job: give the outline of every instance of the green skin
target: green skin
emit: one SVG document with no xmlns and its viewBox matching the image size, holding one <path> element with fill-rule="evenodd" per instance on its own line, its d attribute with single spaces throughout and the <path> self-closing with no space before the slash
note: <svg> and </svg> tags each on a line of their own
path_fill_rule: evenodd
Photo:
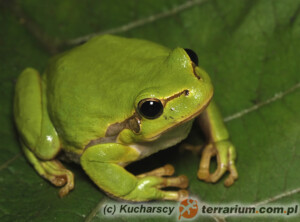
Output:
<svg viewBox="0 0 300 222">
<path fill-rule="evenodd" d="M 125 170 L 124 166 L 161 150 L 177 144 L 187 136 L 195 119 L 199 121 L 209 141 L 203 151 L 198 174 L 199 179 L 209 182 L 216 182 L 228 169 L 229 173 L 224 185 L 231 185 L 238 177 L 234 162 L 236 156 L 234 146 L 228 141 L 229 136 L 216 105 L 212 102 L 213 88 L 209 76 L 191 61 L 184 49 L 178 48 L 171 50 L 160 45 L 144 40 L 123 38 L 109 35 L 95 37 L 84 44 L 51 59 L 42 78 L 37 71 L 31 68 L 25 69 L 18 78 L 14 103 L 14 115 L 22 147 L 26 156 L 39 174 L 57 186 L 63 186 L 59 191 L 60 196 L 66 195 L 74 186 L 74 177 L 72 172 L 68 170 L 56 159 L 59 152 L 63 149 L 67 156 L 76 162 L 80 163 L 84 170 L 95 183 L 108 194 L 117 198 L 134 201 L 146 201 L 159 199 L 178 200 L 186 198 L 188 194 L 185 188 L 189 185 L 186 176 L 168 177 L 174 173 L 173 167 L 168 165 L 144 174 L 136 176 Z M 157 98 L 163 103 L 163 114 L 154 119 L 147 119 L 139 111 L 138 104 L 142 99 Z M 212 175 L 209 171 L 210 158 L 217 155 L 218 168 Z M 169 186 L 183 189 L 177 191 L 166 191 L 160 189 Z"/>
</svg>

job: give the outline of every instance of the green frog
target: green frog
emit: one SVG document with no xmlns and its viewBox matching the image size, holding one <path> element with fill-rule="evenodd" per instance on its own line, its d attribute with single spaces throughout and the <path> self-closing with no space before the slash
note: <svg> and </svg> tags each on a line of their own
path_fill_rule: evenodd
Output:
<svg viewBox="0 0 300 222">
<path fill-rule="evenodd" d="M 51 58 L 42 77 L 34 68 L 26 68 L 17 79 L 14 102 L 14 117 L 20 137 L 21 145 L 26 157 L 40 175 L 55 185 L 61 187 L 58 194 L 65 197 L 74 187 L 74 174 L 64 167 L 57 155 L 62 151 L 72 160 L 78 163 L 95 184 L 110 196 L 120 199 L 132 201 L 171 200 L 181 200 L 188 197 L 188 178 L 183 175 L 174 177 L 174 167 L 168 164 L 152 171 L 137 175 L 128 172 L 124 167 L 131 163 L 139 160 L 159 151 L 173 146 L 187 137 L 195 120 L 200 123 L 209 142 L 203 150 L 197 177 L 207 182 L 215 182 L 229 170 L 229 174 L 225 182 L 226 187 L 232 185 L 238 176 L 235 165 L 236 153 L 219 111 L 213 100 L 213 86 L 207 73 L 199 67 L 197 55 L 191 49 L 176 48 L 172 50 L 158 44 L 145 40 L 108 35 L 96 36 L 84 44 Z M 210 161 L 213 156 L 217 157 L 218 166 L 214 173 L 209 172 Z M 174 187 L 178 190 L 165 190 L 166 187 Z"/>
</svg>

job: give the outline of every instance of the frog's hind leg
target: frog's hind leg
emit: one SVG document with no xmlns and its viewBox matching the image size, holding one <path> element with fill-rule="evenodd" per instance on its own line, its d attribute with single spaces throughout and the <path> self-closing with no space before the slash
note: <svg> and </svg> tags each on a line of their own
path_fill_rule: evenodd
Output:
<svg viewBox="0 0 300 222">
<path fill-rule="evenodd" d="M 22 72 L 17 81 L 14 102 L 14 116 L 16 124 L 21 140 L 22 147 L 27 158 L 39 174 L 52 183 L 57 186 L 65 185 L 60 191 L 60 196 L 66 195 L 74 186 L 74 176 L 69 170 L 65 169 L 59 161 L 54 159 L 60 150 L 60 142 L 56 131 L 49 117 L 47 109 L 46 85 L 44 84 L 38 72 L 31 68 L 27 68 Z"/>
<path fill-rule="evenodd" d="M 60 150 L 60 142 L 56 131 L 49 117 L 47 109 L 46 85 L 43 82 L 38 72 L 31 68 L 26 68 L 18 78 L 15 89 L 14 106 L 14 117 L 19 134 L 25 145 L 39 158 L 45 160 L 54 158 Z"/>
<path fill-rule="evenodd" d="M 40 175 L 44 178 L 46 179 L 56 186 L 64 186 L 60 189 L 59 194 L 59 196 L 62 197 L 69 193 L 69 191 L 73 189 L 74 187 L 74 176 L 72 172 L 68 170 L 57 160 L 45 160 L 47 161 L 40 160 L 36 157 L 32 151 L 25 146 L 23 142 L 21 142 L 21 143 L 24 153 L 29 161 L 33 166 L 38 173 Z"/>
</svg>

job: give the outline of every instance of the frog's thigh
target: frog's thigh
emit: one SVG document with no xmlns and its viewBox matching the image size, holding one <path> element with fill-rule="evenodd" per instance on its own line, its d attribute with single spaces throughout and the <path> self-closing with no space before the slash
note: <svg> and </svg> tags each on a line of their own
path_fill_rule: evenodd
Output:
<svg viewBox="0 0 300 222">
<path fill-rule="evenodd" d="M 59 194 L 62 197 L 69 193 L 68 192 L 74 188 L 74 176 L 72 172 L 68 170 L 57 160 L 52 160 L 44 161 L 37 158 L 31 150 L 27 148 L 25 144 L 21 141 L 22 148 L 26 156 L 29 161 L 34 167 L 39 174 L 46 179 L 56 186 L 64 186 L 60 189 Z"/>
<path fill-rule="evenodd" d="M 53 158 L 57 154 L 60 149 L 59 139 L 55 130 L 49 118 L 46 105 L 47 103 L 45 94 L 41 79 L 39 73 L 35 70 L 31 68 L 27 68 L 22 72 L 17 81 L 14 102 L 14 115 L 17 127 L 23 142 L 36 155 L 40 158 L 45 160 Z"/>
</svg>

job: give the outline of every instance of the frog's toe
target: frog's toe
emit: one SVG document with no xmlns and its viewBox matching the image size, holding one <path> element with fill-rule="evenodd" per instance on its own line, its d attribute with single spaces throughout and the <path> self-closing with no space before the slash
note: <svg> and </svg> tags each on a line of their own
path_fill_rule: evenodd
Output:
<svg viewBox="0 0 300 222">
<path fill-rule="evenodd" d="M 189 196 L 189 192 L 186 190 L 181 190 L 177 191 L 161 191 L 163 194 L 163 198 L 161 199 L 166 200 L 170 200 L 181 201 L 188 198 Z"/>
<path fill-rule="evenodd" d="M 160 175 L 165 176 L 170 176 L 174 174 L 175 172 L 174 166 L 170 164 L 165 165 L 163 168 L 164 168 L 164 172 Z"/>
<path fill-rule="evenodd" d="M 49 181 L 56 186 L 58 186 L 59 187 L 64 185 L 64 183 L 65 185 L 67 181 L 66 177 L 62 176 L 53 176 L 49 175 L 45 176 L 43 175 L 44 176 L 42 177 L 49 178 Z"/>
<path fill-rule="evenodd" d="M 53 184 L 58 187 L 62 187 L 59 191 L 59 196 L 62 197 L 63 197 L 69 193 L 74 187 L 74 180 L 73 175 L 70 171 L 70 173 L 65 173 L 67 174 L 57 176 L 49 174 L 47 176 L 43 176 L 47 179 Z"/>
<path fill-rule="evenodd" d="M 232 163 L 229 163 L 229 169 L 230 173 L 228 177 L 226 179 L 224 183 L 224 185 L 228 187 L 232 185 L 235 181 L 236 180 L 238 179 L 238 173 L 234 164 L 234 162 L 230 162 Z"/>
<path fill-rule="evenodd" d="M 204 169 L 200 168 L 198 171 L 197 176 L 198 178 L 207 182 L 211 182 L 210 179 L 210 175 L 208 169 Z"/>
<path fill-rule="evenodd" d="M 225 186 L 227 187 L 231 186 L 234 182 L 235 180 L 233 176 L 231 175 L 229 175 L 226 179 L 224 183 Z"/>
<path fill-rule="evenodd" d="M 173 166 L 174 165 L 168 164 L 164 165 L 166 166 L 161 167 L 145 173 L 139 175 L 136 177 L 141 178 L 147 176 L 159 176 L 157 177 L 164 176 L 170 176 L 174 174 L 175 170 Z"/>
<path fill-rule="evenodd" d="M 163 182 L 159 185 L 160 188 L 169 187 L 170 187 L 187 188 L 189 184 L 189 182 L 188 178 L 184 175 L 181 175 L 177 177 L 163 178 Z"/>
<path fill-rule="evenodd" d="M 138 183 L 135 188 L 130 193 L 123 197 L 123 199 L 138 201 L 161 200 L 174 200 L 176 201 L 184 199 L 188 197 L 188 191 L 184 189 L 188 186 L 188 181 L 187 177 L 182 175 L 177 177 L 168 177 L 148 176 L 138 179 Z M 176 191 L 169 191 L 161 189 L 167 187 L 171 187 L 180 188 L 180 190 Z"/>
<path fill-rule="evenodd" d="M 219 180 L 225 172 L 226 172 L 227 168 L 226 164 L 223 163 L 227 161 L 221 160 L 219 154 L 216 149 L 212 145 L 208 145 L 206 149 L 204 151 L 201 159 L 200 166 L 200 167 L 197 174 L 198 178 L 207 182 L 213 182 L 213 183 Z M 214 173 L 210 174 L 209 169 L 211 159 L 213 156 L 217 156 L 218 166 Z"/>
<path fill-rule="evenodd" d="M 70 190 L 71 191 L 74 187 L 74 183 L 69 182 L 59 190 L 59 195 L 61 198 L 68 194 Z"/>
<path fill-rule="evenodd" d="M 59 196 L 62 197 L 68 194 L 74 187 L 74 177 L 73 173 L 65 168 L 59 161 L 55 160 L 50 160 L 52 161 L 42 161 L 41 164 L 46 174 L 42 175 L 56 186 L 64 186 L 60 189 L 59 193 Z"/>
<path fill-rule="evenodd" d="M 179 190 L 178 193 L 178 199 L 176 200 L 181 201 L 187 199 L 189 196 L 189 192 L 186 190 Z"/>
<path fill-rule="evenodd" d="M 167 200 L 172 200 L 179 201 L 188 198 L 189 194 L 187 190 L 184 189 L 187 188 L 189 183 L 188 179 L 185 175 L 181 175 L 177 177 L 153 177 L 153 180 L 157 180 L 153 184 L 154 187 L 156 187 L 158 193 L 160 193 L 161 197 L 160 199 Z M 165 188 L 167 187 L 171 187 L 180 188 L 180 190 L 176 191 L 169 191 L 161 190 L 161 188 Z"/>
<path fill-rule="evenodd" d="M 213 182 L 213 183 L 218 181 L 226 171 L 227 169 L 227 168 L 224 164 L 220 163 L 222 164 L 218 164 L 218 168 L 217 169 L 214 173 L 209 175 L 210 181 Z"/>
<path fill-rule="evenodd" d="M 202 154 L 202 155 L 198 172 L 197 174 L 198 178 L 207 182 L 212 182 L 211 177 L 209 170 L 210 162 L 212 157 L 216 155 L 216 150 L 213 146 L 212 144 L 208 144 L 205 148 Z"/>
</svg>

